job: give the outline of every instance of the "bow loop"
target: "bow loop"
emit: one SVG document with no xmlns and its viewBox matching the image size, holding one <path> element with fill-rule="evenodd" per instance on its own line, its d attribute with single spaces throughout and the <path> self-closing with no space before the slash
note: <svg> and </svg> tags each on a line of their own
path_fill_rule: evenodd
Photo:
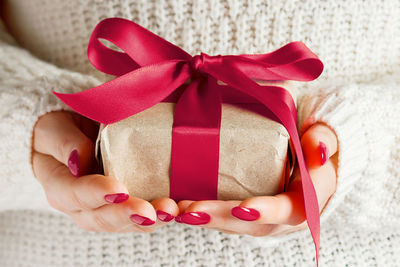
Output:
<svg viewBox="0 0 400 267">
<path fill-rule="evenodd" d="M 171 43 L 141 26 L 129 20 L 118 18 L 107 18 L 98 23 L 93 31 L 89 41 L 87 52 L 88 58 L 92 65 L 101 71 L 111 75 L 120 76 L 144 66 L 152 65 L 165 60 L 190 60 L 191 55 L 179 47 Z M 116 51 L 107 47 L 98 40 L 103 39 L 108 41 L 120 48 L 123 52 Z"/>
</svg>

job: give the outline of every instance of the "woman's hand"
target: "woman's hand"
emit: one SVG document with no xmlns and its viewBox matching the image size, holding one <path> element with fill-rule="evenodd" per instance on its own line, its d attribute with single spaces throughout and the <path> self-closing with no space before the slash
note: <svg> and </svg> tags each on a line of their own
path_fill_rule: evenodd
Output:
<svg viewBox="0 0 400 267">
<path fill-rule="evenodd" d="M 243 201 L 223 201 L 219 200 L 195 201 L 184 200 L 179 202 L 180 214 L 175 218 L 177 222 L 185 223 L 218 230 L 227 233 L 242 234 L 246 234 L 254 236 L 262 236 L 269 235 L 273 236 L 286 234 L 292 232 L 302 230 L 307 227 L 305 215 L 299 170 L 296 165 L 294 173 L 294 180 L 290 183 L 287 191 L 274 196 L 260 196 L 249 198 Z M 327 126 L 323 124 L 317 123 L 307 129 L 301 137 L 302 146 L 309 169 L 310 175 L 317 195 L 320 213 L 329 199 L 334 193 L 336 189 L 337 149 L 337 139 L 335 133 Z M 307 121 L 312 122 L 312 119 Z"/>
<path fill-rule="evenodd" d="M 89 231 L 104 232 L 151 232 L 172 220 L 179 210 L 174 200 L 168 198 L 156 199 L 150 203 L 142 199 L 130 197 L 128 191 L 124 185 L 114 178 L 97 174 L 93 174 L 95 169 L 94 144 L 98 130 L 98 125 L 91 121 L 75 113 L 59 111 L 48 113 L 39 118 L 34 128 L 32 160 L 33 168 L 36 177 L 41 184 L 46 194 L 49 204 L 54 208 L 70 216 L 79 227 Z M 165 212 L 173 216 L 167 216 L 161 212 Z"/>
</svg>

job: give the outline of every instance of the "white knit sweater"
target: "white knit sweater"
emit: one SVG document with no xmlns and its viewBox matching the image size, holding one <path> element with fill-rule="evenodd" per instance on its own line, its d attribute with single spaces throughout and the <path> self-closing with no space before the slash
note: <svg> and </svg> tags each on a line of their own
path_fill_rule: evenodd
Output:
<svg viewBox="0 0 400 267">
<path fill-rule="evenodd" d="M 254 237 L 224 234 L 216 231 L 174 223 L 149 234 L 119 234 L 86 232 L 80 229 L 66 216 L 50 208 L 42 189 L 33 176 L 30 161 L 32 127 L 42 113 L 67 108 L 51 94 L 51 90 L 68 93 L 84 90 L 111 79 L 90 66 L 86 56 L 86 46 L 94 26 L 103 18 L 115 16 L 130 19 L 195 55 L 201 52 L 211 54 L 267 53 L 293 40 L 303 40 L 325 63 L 325 71 L 319 80 L 301 85 L 298 103 L 299 128 L 306 118 L 313 115 L 334 129 L 339 140 L 338 186 L 321 216 L 320 266 L 400 266 L 400 260 L 400 113 L 400 1 L 387 0 L 345 1 L 330 0 L 326 1 L 305 0 L 301 1 L 235 1 L 231 0 L 187 1 L 116 1 L 13 0 L 8 13 L 17 42 L 4 31 L 0 32 L 0 266 L 311 266 L 315 265 L 314 246 L 308 229 L 280 237 Z"/>
</svg>

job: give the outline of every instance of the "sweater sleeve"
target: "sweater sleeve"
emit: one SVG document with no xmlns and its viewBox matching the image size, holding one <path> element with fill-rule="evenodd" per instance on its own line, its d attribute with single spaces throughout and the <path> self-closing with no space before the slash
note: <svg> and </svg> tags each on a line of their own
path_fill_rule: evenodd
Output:
<svg viewBox="0 0 400 267">
<path fill-rule="evenodd" d="M 298 127 L 301 135 L 307 128 L 307 119 L 313 116 L 316 122 L 322 122 L 329 126 L 335 133 L 338 139 L 338 150 L 337 185 L 335 193 L 329 198 L 320 215 L 321 228 L 321 238 L 330 238 L 326 236 L 332 229 L 341 230 L 376 232 L 389 229 L 397 230 L 400 223 L 400 172 L 398 168 L 400 160 L 400 104 L 400 75 L 392 75 L 373 82 L 342 84 L 310 84 L 299 88 L 297 100 L 298 118 Z M 245 237 L 246 242 L 253 243 L 260 247 L 278 246 L 283 242 L 305 238 L 312 240 L 306 225 L 304 229 L 277 236 L 266 236 L 254 239 Z"/>
<path fill-rule="evenodd" d="M 377 81 L 365 83 L 355 83 L 344 85 L 325 85 L 314 88 L 308 88 L 298 99 L 298 125 L 300 129 L 307 128 L 306 122 L 308 117 L 314 117 L 316 121 L 323 122 L 333 129 L 338 139 L 338 156 L 337 185 L 336 192 L 331 196 L 321 214 L 321 229 L 335 225 L 341 228 L 347 226 L 371 230 L 379 230 L 384 224 L 388 227 L 396 227 L 400 222 L 400 211 L 399 198 L 395 193 L 400 191 L 400 173 L 395 169 L 398 165 L 400 144 L 399 132 L 400 110 L 400 89 L 399 76 L 394 75 L 385 77 Z"/>
<path fill-rule="evenodd" d="M 95 78 L 59 68 L 35 57 L 27 51 L 17 46 L 16 42 L 4 29 L 0 20 L 0 153 L 1 157 L 0 164 L 1 175 L 0 180 L 0 211 L 20 209 L 52 209 L 48 203 L 42 188 L 34 176 L 31 164 L 31 144 L 33 128 L 39 116 L 54 110 L 69 110 L 69 108 L 60 101 L 52 94 L 52 90 L 65 93 L 71 93 L 95 86 L 99 83 Z"/>
</svg>

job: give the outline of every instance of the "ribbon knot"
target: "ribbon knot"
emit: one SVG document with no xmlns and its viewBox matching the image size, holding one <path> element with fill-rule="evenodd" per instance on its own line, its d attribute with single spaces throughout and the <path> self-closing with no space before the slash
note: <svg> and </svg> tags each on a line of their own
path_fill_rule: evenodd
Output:
<svg viewBox="0 0 400 267">
<path fill-rule="evenodd" d="M 222 61 L 222 57 L 221 55 L 211 56 L 205 53 L 201 52 L 200 55 L 197 55 L 193 56 L 190 62 L 190 65 L 194 72 L 206 73 L 208 65 L 210 64 L 221 63 Z"/>
<path fill-rule="evenodd" d="M 283 125 L 290 135 L 290 144 L 294 151 L 301 178 L 303 201 L 307 222 L 314 241 L 318 266 L 319 235 L 320 231 L 319 208 L 316 193 L 309 174 L 302 150 L 296 123 L 297 111 L 292 97 L 288 91 L 279 86 L 260 86 L 251 79 L 312 81 L 322 73 L 323 65 L 316 55 L 301 42 L 292 42 L 273 52 L 264 54 L 212 56 L 202 53 L 193 57 L 180 48 L 131 21 L 119 18 L 108 18 L 98 23 L 90 38 L 87 52 L 90 62 L 99 70 L 118 77 L 103 84 L 75 94 L 64 94 L 53 92 L 56 96 L 78 113 L 93 120 L 105 124 L 117 122 L 149 108 L 161 102 L 176 102 L 172 132 L 170 183 L 170 197 L 177 201 L 184 199 L 200 200 L 217 199 L 219 148 L 219 139 L 222 103 L 243 104 L 251 110 L 255 107 L 260 108 L 265 117 L 271 118 Z M 112 42 L 124 51 L 123 53 L 109 49 L 100 42 L 100 38 Z M 194 75 L 200 75 L 205 79 L 194 79 L 188 84 L 184 83 Z M 218 79 L 227 85 L 222 86 L 217 84 Z"/>
</svg>

